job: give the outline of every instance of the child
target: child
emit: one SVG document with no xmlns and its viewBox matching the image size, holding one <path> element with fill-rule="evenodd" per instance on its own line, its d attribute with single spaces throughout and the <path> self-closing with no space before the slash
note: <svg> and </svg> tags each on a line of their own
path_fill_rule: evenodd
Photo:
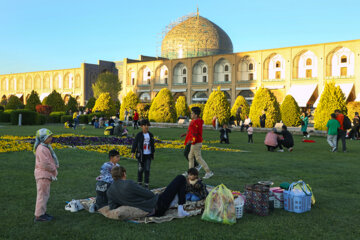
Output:
<svg viewBox="0 0 360 240">
<path fill-rule="evenodd" d="M 231 133 L 231 130 L 227 128 L 227 124 L 223 124 L 223 128 L 220 131 L 220 143 L 226 142 L 224 143 L 229 144 L 229 135 L 227 134 Z"/>
<path fill-rule="evenodd" d="M 110 150 L 109 153 L 109 162 L 106 162 L 101 166 L 100 171 L 100 175 L 95 179 L 97 180 L 96 187 L 96 202 L 94 207 L 94 205 L 90 208 L 90 212 L 93 212 L 107 205 L 108 205 L 108 201 L 106 193 L 110 186 L 113 182 L 113 179 L 111 173 L 112 168 L 116 166 L 120 166 L 118 163 L 120 159 L 120 155 L 118 151 L 116 150 Z"/>
<path fill-rule="evenodd" d="M 57 169 L 59 165 L 58 159 L 51 146 L 52 137 L 53 133 L 49 130 L 45 128 L 37 130 L 36 137 L 33 152 L 35 153 L 36 159 L 34 174 L 36 180 L 37 190 L 37 195 L 35 211 L 35 217 L 34 222 L 50 221 L 54 218 L 46 213 L 47 204 L 50 194 L 50 186 L 51 182 L 57 180 Z"/>
<path fill-rule="evenodd" d="M 140 124 L 142 131 L 137 134 L 133 143 L 131 153 L 132 151 L 132 157 L 133 159 L 136 152 L 136 157 L 138 161 L 138 184 L 142 186 L 143 176 L 143 172 L 145 176 L 144 184 L 145 188 L 149 189 L 149 184 L 150 168 L 151 162 L 154 158 L 155 147 L 153 134 L 149 130 L 150 122 L 146 119 L 141 120 Z"/>
<path fill-rule="evenodd" d="M 206 185 L 201 182 L 203 181 L 198 178 L 198 170 L 195 168 L 190 168 L 187 173 L 188 173 L 187 179 L 186 190 L 186 200 L 189 201 L 198 201 L 206 198 L 208 194 L 208 192 L 206 188 Z"/>
<path fill-rule="evenodd" d="M 248 136 L 248 143 L 250 143 L 248 144 L 253 143 L 253 129 L 252 125 L 253 125 L 251 121 L 249 124 L 248 130 L 247 128 Z"/>
</svg>

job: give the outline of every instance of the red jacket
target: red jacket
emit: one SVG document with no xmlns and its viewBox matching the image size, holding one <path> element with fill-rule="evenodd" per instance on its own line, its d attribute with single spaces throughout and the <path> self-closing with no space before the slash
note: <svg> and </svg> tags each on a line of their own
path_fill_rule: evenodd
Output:
<svg viewBox="0 0 360 240">
<path fill-rule="evenodd" d="M 341 127 L 339 128 L 342 130 L 344 130 L 343 122 L 344 120 L 344 115 L 340 113 L 340 115 L 339 113 L 336 117 L 336 120 L 339 122 Z"/>
<path fill-rule="evenodd" d="M 139 120 L 139 115 L 136 111 L 134 114 L 133 120 L 136 120 L 134 121 Z"/>
<path fill-rule="evenodd" d="M 202 129 L 204 121 L 200 118 L 191 121 L 189 126 L 185 140 L 185 145 L 191 140 L 193 145 L 197 143 L 201 143 L 203 141 L 202 134 Z"/>
</svg>

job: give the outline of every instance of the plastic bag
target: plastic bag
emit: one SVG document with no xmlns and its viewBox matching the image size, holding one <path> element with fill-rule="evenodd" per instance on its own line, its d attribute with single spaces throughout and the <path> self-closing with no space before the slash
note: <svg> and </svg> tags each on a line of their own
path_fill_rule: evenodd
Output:
<svg viewBox="0 0 360 240">
<path fill-rule="evenodd" d="M 231 192 L 224 184 L 220 184 L 211 191 L 208 195 L 205 201 L 205 209 L 202 218 L 204 220 L 221 223 L 228 224 L 232 224 L 236 223 L 236 218 L 235 211 L 234 200 L 233 196 Z"/>
<path fill-rule="evenodd" d="M 315 205 L 316 200 L 315 199 L 314 193 L 313 193 L 312 189 L 309 184 L 306 184 L 306 186 L 311 193 L 312 193 L 311 200 L 311 205 Z M 303 190 L 302 185 L 298 184 L 297 183 L 294 187 L 294 189 L 296 189 L 304 191 L 304 188 Z M 299 180 L 298 182 L 302 181 L 303 180 Z"/>
</svg>

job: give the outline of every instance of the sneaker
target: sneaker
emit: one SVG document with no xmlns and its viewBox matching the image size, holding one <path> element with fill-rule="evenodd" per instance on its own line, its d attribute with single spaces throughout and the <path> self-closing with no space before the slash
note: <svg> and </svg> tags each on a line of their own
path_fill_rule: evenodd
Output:
<svg viewBox="0 0 360 240">
<path fill-rule="evenodd" d="M 50 221 L 53 219 L 51 218 L 50 218 L 44 214 L 45 215 L 38 216 L 40 217 L 35 217 L 34 220 L 34 222 L 43 222 Z"/>
<path fill-rule="evenodd" d="M 335 148 L 334 146 L 332 149 L 332 152 L 336 152 L 337 150 L 336 146 Z"/>
<path fill-rule="evenodd" d="M 284 150 L 283 149 L 279 149 L 279 150 L 276 151 L 278 152 L 284 152 Z"/>
<path fill-rule="evenodd" d="M 200 166 L 199 164 L 196 168 L 198 171 L 199 172 L 202 168 L 201 164 Z"/>
<path fill-rule="evenodd" d="M 207 172 L 203 178 L 203 179 L 207 179 L 211 178 L 214 174 L 211 170 L 210 172 Z"/>
<path fill-rule="evenodd" d="M 310 138 L 310 135 L 308 133 L 307 138 Z"/>
<path fill-rule="evenodd" d="M 291 148 L 288 149 L 289 152 L 292 152 L 293 150 L 292 146 Z"/>
<path fill-rule="evenodd" d="M 44 215 L 51 220 L 55 219 L 54 218 L 54 217 L 46 213 Z"/>
</svg>

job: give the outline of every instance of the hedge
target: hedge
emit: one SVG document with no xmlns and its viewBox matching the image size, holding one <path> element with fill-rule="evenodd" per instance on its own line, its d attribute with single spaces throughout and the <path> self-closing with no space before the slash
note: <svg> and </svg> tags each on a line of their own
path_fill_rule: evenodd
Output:
<svg viewBox="0 0 360 240">
<path fill-rule="evenodd" d="M 47 121 L 47 119 L 48 115 L 38 114 L 37 115 L 36 125 L 42 125 L 46 123 Z"/>
<path fill-rule="evenodd" d="M 73 122 L 73 116 L 69 115 L 62 115 L 61 118 L 61 123 L 64 123 L 68 121 L 71 123 Z"/>
<path fill-rule="evenodd" d="M 28 110 L 14 110 L 16 111 L 12 111 L 10 115 L 10 120 L 12 125 L 18 125 L 19 118 L 19 114 L 22 114 L 22 125 L 36 125 L 37 123 L 38 116 L 36 112 Z"/>
<path fill-rule="evenodd" d="M 88 124 L 89 121 L 88 116 L 89 115 L 79 115 L 79 122 L 82 124 Z"/>
<path fill-rule="evenodd" d="M 65 112 L 53 112 L 51 113 L 50 114 L 48 120 L 49 123 L 60 123 L 61 117 L 62 116 L 66 114 Z"/>
<path fill-rule="evenodd" d="M 0 115 L 0 122 L 10 122 L 10 113 L 5 111 L 3 113 L 1 110 Z"/>
</svg>

